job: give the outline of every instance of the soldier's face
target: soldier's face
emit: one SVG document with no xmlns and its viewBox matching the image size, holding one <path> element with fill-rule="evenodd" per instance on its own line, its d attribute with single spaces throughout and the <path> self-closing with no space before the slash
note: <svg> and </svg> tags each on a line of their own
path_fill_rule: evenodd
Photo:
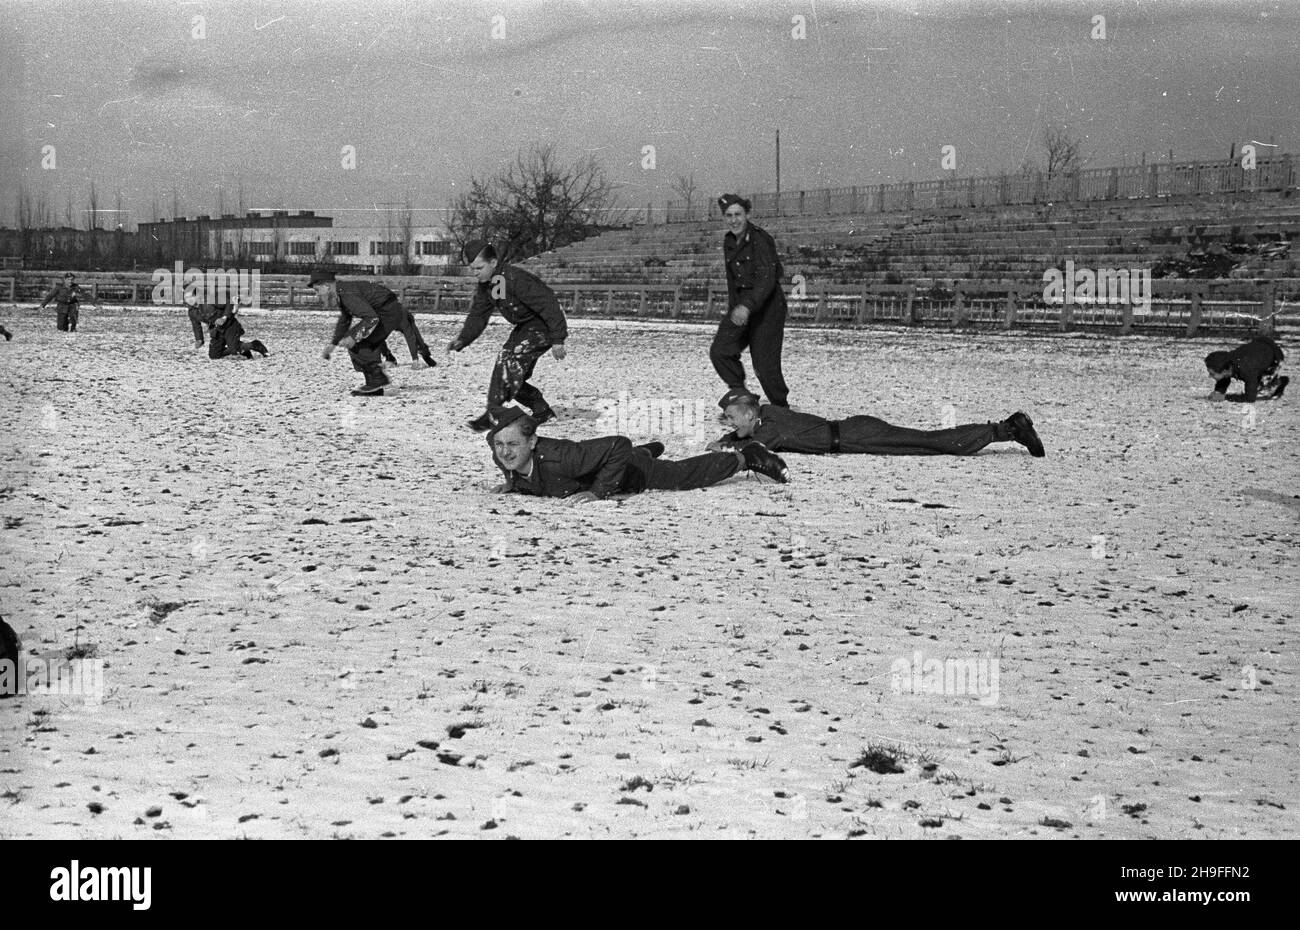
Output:
<svg viewBox="0 0 1300 930">
<path fill-rule="evenodd" d="M 537 440 L 537 436 L 525 437 L 517 424 L 512 424 L 497 432 L 493 439 L 493 447 L 497 460 L 507 469 L 513 471 L 523 471 L 531 456 Z"/>
<path fill-rule="evenodd" d="M 495 260 L 486 259 L 481 253 L 471 264 L 471 270 L 477 280 L 481 283 L 487 283 L 492 277 L 495 267 Z"/>
<path fill-rule="evenodd" d="M 1207 373 L 1209 378 L 1216 381 L 1230 376 L 1230 372 L 1226 370 L 1222 371 L 1215 371 L 1207 366 Z"/>
<path fill-rule="evenodd" d="M 731 204 L 726 210 L 724 214 L 724 221 L 727 229 L 738 237 L 743 233 L 747 220 L 747 214 L 743 207 L 738 204 Z"/>
<path fill-rule="evenodd" d="M 747 406 L 738 404 L 727 407 L 722 416 L 722 422 L 724 426 L 735 431 L 738 438 L 745 438 L 753 434 L 758 418 L 757 413 Z"/>
</svg>

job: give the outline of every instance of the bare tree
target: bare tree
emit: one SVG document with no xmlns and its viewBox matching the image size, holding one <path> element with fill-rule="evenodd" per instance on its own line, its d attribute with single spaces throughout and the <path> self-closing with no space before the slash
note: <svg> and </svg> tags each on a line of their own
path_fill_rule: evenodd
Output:
<svg viewBox="0 0 1300 930">
<path fill-rule="evenodd" d="M 620 214 L 614 187 L 595 158 L 587 155 L 570 164 L 562 164 L 551 143 L 518 153 L 514 162 L 504 171 L 490 177 L 471 177 L 468 190 L 452 199 L 448 225 L 453 239 L 461 248 L 468 240 L 481 237 L 500 244 L 507 258 L 521 259 L 578 241 L 596 232 L 600 226 L 617 224 Z"/>
<path fill-rule="evenodd" d="M 1071 134 L 1067 127 L 1060 125 L 1047 127 L 1044 131 L 1043 141 L 1046 157 L 1046 176 L 1049 181 L 1054 177 L 1067 176 L 1077 173 L 1082 166 L 1081 142 Z"/>
<path fill-rule="evenodd" d="M 692 201 L 698 189 L 693 174 L 689 176 L 679 175 L 670 187 L 672 191 L 685 201 L 685 212 L 687 217 L 691 216 Z"/>
</svg>

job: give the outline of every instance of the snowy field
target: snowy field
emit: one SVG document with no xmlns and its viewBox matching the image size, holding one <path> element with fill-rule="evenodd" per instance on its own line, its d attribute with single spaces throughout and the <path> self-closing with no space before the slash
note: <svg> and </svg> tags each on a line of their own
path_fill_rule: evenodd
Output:
<svg viewBox="0 0 1300 930">
<path fill-rule="evenodd" d="M 508 329 L 498 320 L 475 346 L 449 359 L 439 353 L 458 326 L 452 319 L 418 318 L 441 367 L 396 373 L 398 397 L 358 400 L 346 354 L 320 359 L 333 316 L 303 312 L 245 316 L 248 335 L 267 342 L 269 360 L 212 362 L 194 351 L 183 312 L 86 308 L 75 336 L 54 331 L 53 312 L 24 307 L 0 312 L 15 341 L 3 343 L 0 610 L 32 654 L 73 652 L 104 661 L 102 700 L 34 694 L 0 702 L 0 839 L 31 837 L 1296 837 L 1297 823 L 1296 546 L 1300 396 L 1256 407 L 1208 403 L 1201 356 L 1223 342 L 790 330 L 784 350 L 793 406 L 834 416 L 869 413 L 918 428 L 1030 412 L 1048 449 L 1041 461 L 1010 443 L 967 458 L 791 457 L 789 486 L 744 475 L 705 492 L 657 493 L 587 505 L 488 493 L 499 479 L 483 439 L 463 427 L 480 410 L 493 356 Z M 669 457 L 691 454 L 716 433 L 716 382 L 703 327 L 574 322 L 567 361 L 543 360 L 534 379 L 564 416 L 542 433 L 576 439 L 598 434 L 603 404 L 659 403 Z"/>
</svg>

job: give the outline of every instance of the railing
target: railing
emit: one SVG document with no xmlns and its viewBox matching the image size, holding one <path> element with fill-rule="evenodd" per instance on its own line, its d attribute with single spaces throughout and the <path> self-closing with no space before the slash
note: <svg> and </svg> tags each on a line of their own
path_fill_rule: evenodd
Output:
<svg viewBox="0 0 1300 930">
<path fill-rule="evenodd" d="M 1158 163 L 1153 165 L 1086 169 L 1066 175 L 1021 174 L 936 180 L 748 195 L 757 216 L 819 216 L 919 210 L 955 209 L 1051 203 L 1208 196 L 1289 190 L 1298 186 L 1295 166 L 1290 153 L 1258 159 L 1255 169 L 1244 169 L 1240 162 L 1200 161 Z M 669 202 L 664 210 L 665 222 L 694 222 L 720 218 L 715 199 L 706 196 L 688 210 L 682 202 Z"/>
<path fill-rule="evenodd" d="M 1300 330 L 1300 280 L 1288 279 L 1263 283 L 1223 280 L 1200 281 L 1157 279 L 1152 282 L 1150 303 L 1050 303 L 1044 300 L 1042 285 L 1013 282 L 961 282 L 944 289 L 903 284 L 831 285 L 787 296 L 788 318 L 795 323 L 831 327 L 855 327 L 875 324 L 1009 329 L 1092 330 L 1128 333 L 1198 334 L 1211 333 L 1250 334 Z M 568 315 L 610 319 L 676 320 L 714 324 L 727 306 L 726 286 L 666 286 L 587 284 L 555 287 Z M 392 277 L 376 279 L 393 289 L 408 308 L 420 312 L 462 314 L 468 310 L 475 289 L 472 280 Z M 89 292 L 89 303 L 151 304 L 152 280 L 148 274 L 79 274 L 79 281 Z M 259 305 L 268 308 L 324 309 L 299 276 L 262 276 Z M 0 292 L 10 303 L 39 301 L 59 275 L 25 275 L 0 278 Z"/>
</svg>

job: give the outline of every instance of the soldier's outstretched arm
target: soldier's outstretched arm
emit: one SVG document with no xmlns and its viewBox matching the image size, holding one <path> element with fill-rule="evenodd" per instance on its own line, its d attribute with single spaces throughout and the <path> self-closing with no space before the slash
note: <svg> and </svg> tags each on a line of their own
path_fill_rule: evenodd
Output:
<svg viewBox="0 0 1300 930">
<path fill-rule="evenodd" d="M 492 310 L 488 288 L 478 287 L 476 291 L 468 314 L 460 332 L 448 345 L 448 350 L 457 352 L 473 343 L 482 333 L 486 327 Z"/>
</svg>

